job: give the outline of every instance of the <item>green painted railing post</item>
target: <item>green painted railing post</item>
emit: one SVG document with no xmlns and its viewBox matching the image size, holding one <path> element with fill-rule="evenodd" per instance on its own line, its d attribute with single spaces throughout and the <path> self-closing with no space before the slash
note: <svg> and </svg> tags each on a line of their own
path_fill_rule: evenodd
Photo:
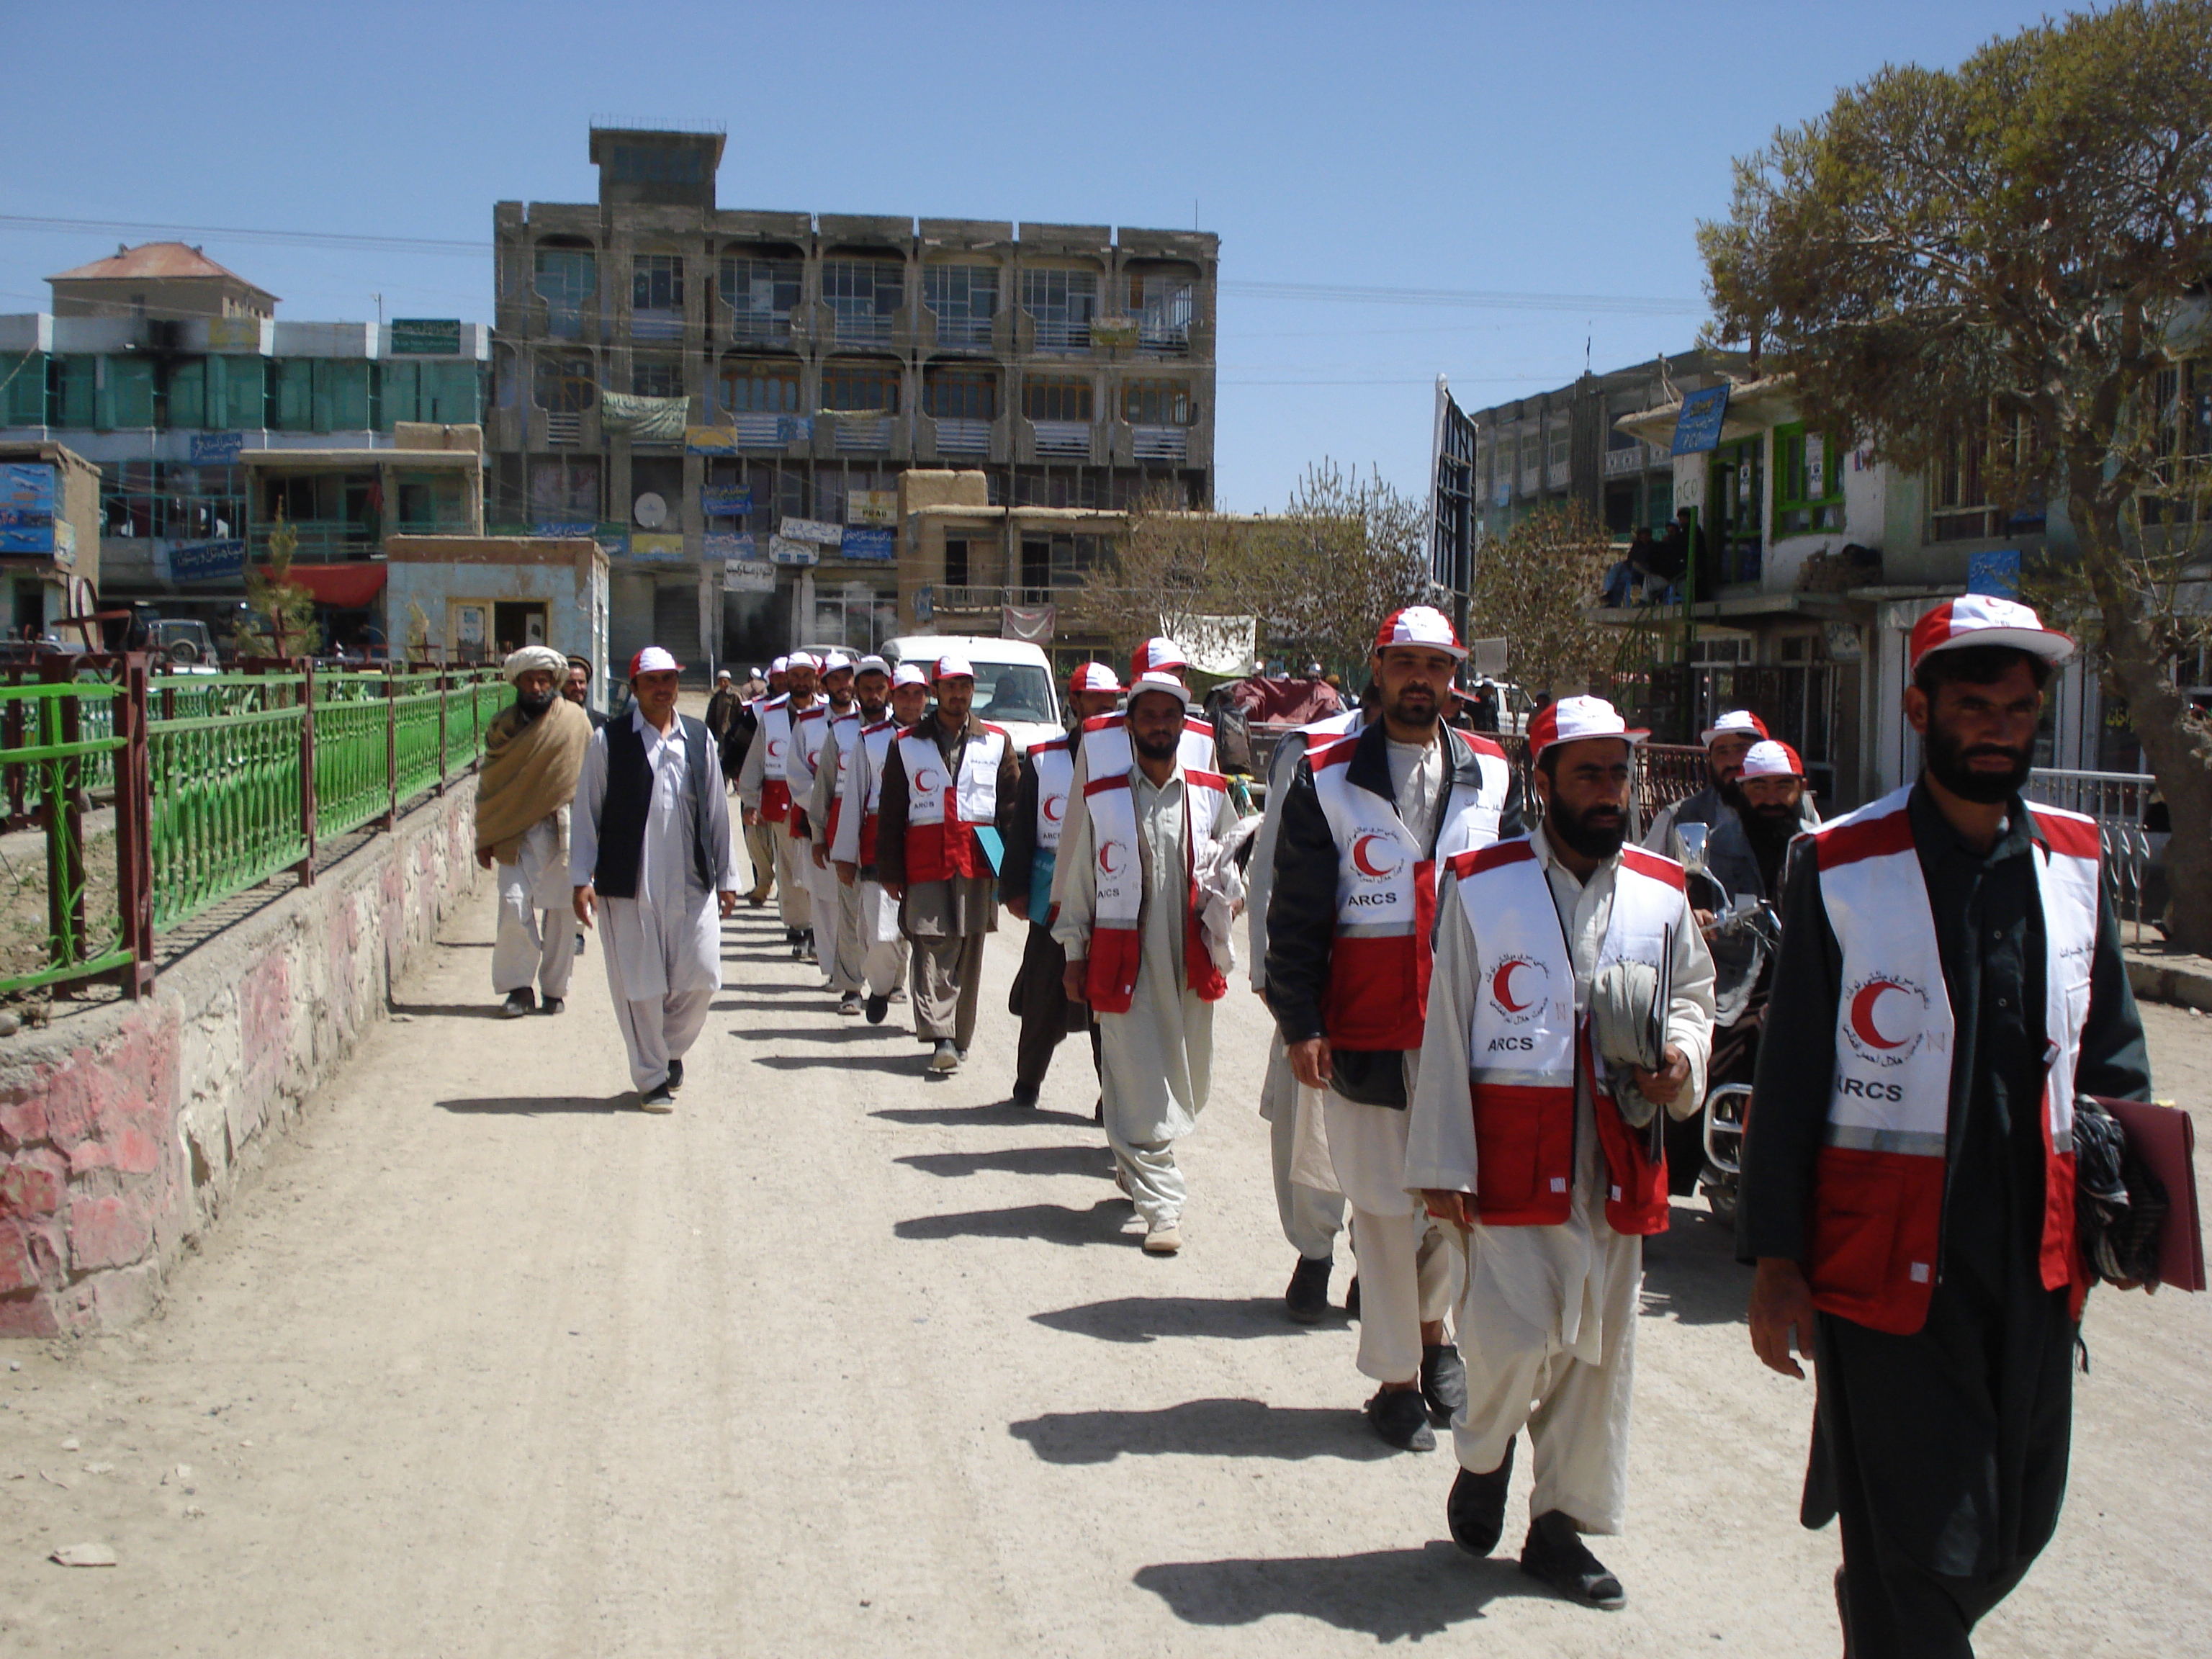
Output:
<svg viewBox="0 0 2212 1659">
<path fill-rule="evenodd" d="M 441 798 L 446 792 L 446 782 L 448 768 L 447 745 L 448 702 L 451 681 L 448 674 L 441 671 L 438 678 L 439 697 L 439 766 L 435 793 Z"/>
<path fill-rule="evenodd" d="M 310 887 L 314 884 L 317 846 L 318 810 L 316 787 L 316 751 L 314 665 L 312 658 L 301 659 L 300 746 L 301 823 L 305 852 L 296 868 L 301 887 Z"/>
<path fill-rule="evenodd" d="M 149 693 L 147 658 L 135 652 L 124 657 L 124 696 L 117 702 L 117 736 L 125 741 L 115 757 L 116 840 L 121 944 L 131 952 L 131 961 L 118 970 L 125 996 L 135 1000 L 150 993 L 155 974 L 150 852 L 151 806 L 149 737 Z"/>
<path fill-rule="evenodd" d="M 44 762 L 43 803 L 47 851 L 50 962 L 57 969 L 79 960 L 85 935 L 84 896 L 85 875 L 81 797 L 76 785 L 82 761 L 72 755 Z M 77 699 L 67 696 L 41 702 L 42 742 L 73 744 L 80 738 Z M 40 680 L 49 684 L 66 684 L 75 677 L 68 662 L 49 657 L 40 663 Z"/>
<path fill-rule="evenodd" d="M 397 732 L 398 686 L 397 677 L 387 675 L 386 681 L 387 782 L 389 805 L 382 821 L 387 830 L 396 826 L 398 802 L 398 767 Z"/>
</svg>

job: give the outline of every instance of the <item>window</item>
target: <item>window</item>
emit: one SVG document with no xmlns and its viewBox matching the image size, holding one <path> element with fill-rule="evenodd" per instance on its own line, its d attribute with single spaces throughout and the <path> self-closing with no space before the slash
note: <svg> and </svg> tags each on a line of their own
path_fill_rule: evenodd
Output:
<svg viewBox="0 0 2212 1659">
<path fill-rule="evenodd" d="M 1815 531 L 1836 531 L 1844 528 L 1843 454 L 1823 434 L 1808 432 L 1802 422 L 1777 428 L 1774 434 L 1775 495 L 1773 525 L 1776 537 Z"/>
<path fill-rule="evenodd" d="M 15 428 L 46 425 L 47 361 L 42 354 L 33 352 L 0 359 L 0 423 Z"/>
<path fill-rule="evenodd" d="M 199 358 L 172 359 L 167 370 L 165 426 L 181 428 L 197 428 L 207 427 L 206 362 Z"/>
<path fill-rule="evenodd" d="M 674 357 L 653 356 L 639 354 L 633 359 L 632 391 L 637 396 L 659 398 L 678 398 L 684 395 L 682 361 Z"/>
<path fill-rule="evenodd" d="M 999 376 L 988 370 L 932 370 L 925 382 L 925 412 L 933 418 L 989 422 L 996 419 Z"/>
<path fill-rule="evenodd" d="M 117 428 L 152 428 L 155 423 L 155 365 L 149 357 L 132 356 L 106 358 L 104 367 L 106 407 L 100 424 Z"/>
<path fill-rule="evenodd" d="M 899 371 L 895 368 L 869 364 L 826 364 L 822 372 L 822 408 L 832 411 L 862 413 L 896 413 L 899 402 Z"/>
<path fill-rule="evenodd" d="M 1194 408 L 1188 385 L 1177 380 L 1134 380 L 1124 386 L 1122 397 L 1122 417 L 1131 424 L 1153 426 L 1188 426 L 1194 421 Z"/>
<path fill-rule="evenodd" d="M 464 531 L 469 526 L 464 481 L 455 473 L 399 473 L 394 480 L 400 533 Z"/>
<path fill-rule="evenodd" d="M 258 356 L 223 356 L 208 359 L 210 426 L 220 429 L 260 430 L 267 424 L 266 404 L 269 374 L 269 361 Z"/>
<path fill-rule="evenodd" d="M 684 303 L 683 262 L 680 255 L 656 253 L 633 256 L 632 333 L 641 338 L 681 338 Z"/>
<path fill-rule="evenodd" d="M 1984 538 L 2002 534 L 2002 513 L 1990 503 L 1985 480 L 1986 443 L 1980 440 L 1954 441 L 1937 464 L 1931 483 L 1930 512 L 1932 541 Z"/>
<path fill-rule="evenodd" d="M 596 259 L 590 249 L 544 245 L 536 249 L 535 290 L 547 307 L 546 333 L 555 339 L 581 339 L 583 336 L 582 307 L 596 291 Z"/>
<path fill-rule="evenodd" d="M 1035 321 L 1036 347 L 1044 349 L 1088 349 L 1091 325 L 1097 312 L 1097 276 L 1091 272 L 1053 270 L 1033 270 L 1022 272 L 1022 306 Z"/>
<path fill-rule="evenodd" d="M 586 354 L 541 354 L 536 363 L 535 400 L 540 408 L 554 413 L 577 413 L 592 408 L 596 401 L 596 382 L 592 358 Z"/>
<path fill-rule="evenodd" d="M 413 363 L 403 359 L 388 361 L 382 367 L 382 392 L 379 428 L 387 431 L 397 421 L 456 424 L 479 421 L 483 389 L 482 370 L 473 362 L 424 361 Z M 513 349 L 501 346 L 495 359 L 501 392 L 511 408 L 515 392 L 515 370 Z"/>
<path fill-rule="evenodd" d="M 1194 280 L 1185 275 L 1141 274 L 1132 272 L 1129 277 L 1128 313 L 1139 319 L 1140 348 L 1176 353 L 1188 349 L 1188 333 L 1194 313 Z"/>
<path fill-rule="evenodd" d="M 703 152 L 693 147 L 614 145 L 607 162 L 613 181 L 623 184 L 687 187 L 696 187 L 702 182 Z"/>
<path fill-rule="evenodd" d="M 1547 462 L 1549 468 L 1554 470 L 1568 467 L 1571 459 L 1571 426 L 1567 417 L 1563 415 L 1553 417 L 1548 423 L 1546 429 Z"/>
<path fill-rule="evenodd" d="M 994 266 L 966 264 L 931 264 L 924 267 L 925 303 L 937 319 L 937 339 L 939 346 L 988 347 L 991 343 L 992 320 L 997 310 L 999 273 Z"/>
<path fill-rule="evenodd" d="M 842 339 L 878 340 L 890 338 L 892 318 L 903 303 L 903 264 L 889 260 L 826 260 L 822 267 L 823 300 L 834 313 L 837 337 Z"/>
<path fill-rule="evenodd" d="M 720 372 L 720 397 L 722 409 L 732 413 L 797 414 L 801 407 L 799 368 L 796 364 L 770 362 L 739 358 L 725 359 Z"/>
<path fill-rule="evenodd" d="M 597 457 L 534 457 L 530 463 L 528 506 L 532 523 L 598 523 L 601 518 L 599 461 Z"/>
<path fill-rule="evenodd" d="M 1093 418 L 1093 389 L 1089 380 L 1074 379 L 1031 378 L 1024 386 L 1024 414 L 1033 422 L 1090 422 Z"/>
<path fill-rule="evenodd" d="M 1754 436 L 1719 446 L 1711 465 L 1707 506 L 1699 520 L 1714 539 L 1719 562 L 1719 580 L 1728 584 L 1758 580 L 1762 568 L 1765 439 Z M 1698 593 L 1708 593 L 1709 574 L 1697 577 Z"/>
<path fill-rule="evenodd" d="M 731 314 L 732 334 L 744 338 L 781 338 L 787 334 L 790 313 L 800 303 L 803 283 L 803 264 L 799 259 L 767 257 L 730 256 L 720 261 L 720 296 Z"/>
<path fill-rule="evenodd" d="M 1543 439 L 1541 430 L 1530 430 L 1521 436 L 1518 446 L 1520 468 L 1525 473 L 1537 473 L 1541 467 Z"/>
<path fill-rule="evenodd" d="M 2146 493 L 2140 504 L 2144 524 L 2185 523 L 2208 515 L 2207 490 L 2212 481 L 2205 464 L 2212 453 L 2212 361 L 2191 360 L 2175 364 L 2158 374 L 2154 392 L 2159 422 L 2155 438 L 2159 487 L 2156 493 Z"/>
<path fill-rule="evenodd" d="M 969 546 L 968 539 L 962 538 L 948 538 L 945 544 L 945 581 L 947 586 L 963 586 L 969 585 L 970 575 Z"/>
</svg>

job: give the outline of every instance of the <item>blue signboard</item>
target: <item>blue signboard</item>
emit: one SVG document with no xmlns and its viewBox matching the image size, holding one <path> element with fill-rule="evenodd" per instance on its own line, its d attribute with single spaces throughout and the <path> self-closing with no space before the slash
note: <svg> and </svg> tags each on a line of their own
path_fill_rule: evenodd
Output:
<svg viewBox="0 0 2212 1659">
<path fill-rule="evenodd" d="M 1986 550 L 1970 556 L 1966 586 L 1968 593 L 2011 599 L 2018 599 L 2021 554 L 2017 549 Z"/>
<path fill-rule="evenodd" d="M 234 538 L 172 546 L 169 555 L 171 580 L 181 583 L 236 579 L 242 576 L 246 562 L 246 543 L 241 539 Z"/>
<path fill-rule="evenodd" d="M 1718 447 L 1732 385 L 1725 382 L 1690 393 L 1684 399 L 1674 434 L 1670 453 L 1676 456 L 1711 452 Z"/>
<path fill-rule="evenodd" d="M 745 516 L 752 511 L 752 495 L 750 487 L 713 485 L 702 486 L 700 497 L 702 513 L 710 517 Z"/>
<path fill-rule="evenodd" d="M 556 538 L 593 538 L 598 532 L 598 524 L 594 521 L 543 521 L 533 526 L 533 534 L 538 537 Z"/>
<path fill-rule="evenodd" d="M 890 527 L 868 526 L 847 526 L 839 551 L 848 560 L 890 562 L 895 560 L 894 532 Z"/>
<path fill-rule="evenodd" d="M 236 465 L 240 456 L 243 446 L 243 434 L 239 432 L 197 432 L 191 434 L 190 441 L 190 459 L 195 465 Z"/>
<path fill-rule="evenodd" d="M 708 532 L 703 538 L 703 556 L 708 562 L 733 560 L 755 561 L 761 557 L 752 534 L 749 532 L 726 533 Z"/>
<path fill-rule="evenodd" d="M 0 553 L 52 555 L 55 550 L 55 466 L 46 462 L 0 464 Z"/>
</svg>

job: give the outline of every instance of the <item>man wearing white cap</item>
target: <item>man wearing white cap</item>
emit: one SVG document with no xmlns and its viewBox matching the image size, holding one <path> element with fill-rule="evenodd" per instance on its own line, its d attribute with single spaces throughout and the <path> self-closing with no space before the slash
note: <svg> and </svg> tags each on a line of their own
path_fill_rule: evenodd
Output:
<svg viewBox="0 0 2212 1659">
<path fill-rule="evenodd" d="M 1437 939 L 1420 1066 L 1413 1090 L 1404 1182 L 1465 1237 L 1468 1267 L 1457 1320 L 1468 1401 L 1452 1423 L 1460 1471 L 1447 1502 L 1448 1528 L 1463 1551 L 1486 1556 L 1500 1539 L 1517 1434 L 1530 1431 L 1534 1480 L 1521 1569 L 1586 1606 L 1620 1607 L 1626 1592 L 1580 1538 L 1620 1532 L 1625 1516 L 1627 1436 L 1644 1237 L 1668 1224 L 1661 1111 L 1684 1117 L 1700 1109 L 1712 1012 L 1711 960 L 1686 901 L 1680 865 L 1624 842 L 1637 732 L 1601 698 L 1570 696 L 1538 712 L 1528 727 L 1534 788 L 1545 810 L 1540 828 L 1451 860 L 1437 905 Z"/>
<path fill-rule="evenodd" d="M 1008 1011 L 1021 1022 L 1012 1099 L 1016 1105 L 1035 1107 L 1054 1052 L 1065 1035 L 1090 1029 L 1087 1010 L 1065 995 L 1065 954 L 1050 933 L 1051 888 L 1085 720 L 1113 711 L 1122 690 L 1111 669 L 1103 663 L 1085 662 L 1070 674 L 1069 706 L 1074 726 L 1069 735 L 1033 744 L 1019 766 L 1017 808 L 1010 824 L 1000 878 L 1000 898 L 1009 910 L 1029 924 L 1023 958 L 1010 992 Z"/>
<path fill-rule="evenodd" d="M 1437 884 L 1443 860 L 1520 829 L 1518 794 L 1502 748 L 1445 725 L 1454 675 L 1466 654 L 1449 619 L 1431 606 L 1412 606 L 1383 619 L 1370 660 L 1380 692 L 1379 717 L 1353 734 L 1309 749 L 1283 798 L 1268 905 L 1266 994 L 1297 1084 L 1321 1092 L 1332 1170 L 1352 1212 L 1352 1240 L 1359 1273 L 1359 1370 L 1378 1386 L 1364 1408 L 1378 1437 L 1401 1449 L 1424 1450 L 1465 1399 L 1459 1361 L 1443 1329 L 1460 1277 L 1451 1243 L 1405 1188 L 1407 1093 L 1421 1046 Z"/>
<path fill-rule="evenodd" d="M 507 1018 L 529 1013 L 542 993 L 544 1012 L 562 1012 L 572 969 L 576 935 L 568 919 L 568 819 L 593 727 L 583 708 L 560 696 L 556 688 L 568 672 L 567 659 L 549 648 L 532 645 L 511 654 L 502 672 L 517 693 L 515 702 L 490 723 L 475 804 L 476 856 L 481 868 L 495 867 L 499 915 L 492 960 L 494 983 Z"/>
<path fill-rule="evenodd" d="M 2075 1113 L 2083 1096 L 2147 1100 L 2152 1084 L 2094 819 L 2024 800 L 2048 677 L 2073 647 L 2025 605 L 1972 595 L 1935 605 L 1911 631 L 1904 714 L 1923 744 L 1919 779 L 1797 842 L 1789 855 L 1784 931 L 1744 1152 L 1737 1253 L 1758 1266 L 1748 1310 L 1753 1350 L 1773 1370 L 1802 1377 L 1790 1348 L 1818 1358 L 1814 1438 L 1801 1519 L 1814 1526 L 1839 1516 L 1843 1563 L 1835 1589 L 1850 1654 L 1970 1656 L 1972 1626 L 2018 1583 L 2054 1533 L 2067 1481 L 2074 1346 L 2093 1273 L 2078 1236 Z"/>
<path fill-rule="evenodd" d="M 1716 827 L 1735 815 L 1741 800 L 1736 784 L 1745 756 L 1753 744 L 1769 739 L 1770 734 L 1763 720 L 1753 710 L 1739 709 L 1726 711 L 1699 734 L 1705 752 L 1709 778 L 1705 786 L 1685 799 L 1671 804 L 1656 814 L 1642 841 L 1646 848 L 1674 858 L 1682 852 L 1673 834 L 1678 824 L 1698 823 Z M 1807 799 L 1806 827 L 1816 826 L 1820 818 Z"/>
<path fill-rule="evenodd" d="M 881 788 L 892 744 L 901 732 L 914 727 L 927 711 L 928 678 L 918 665 L 902 662 L 891 672 L 889 714 L 861 725 L 844 778 L 831 855 L 841 886 L 856 890 L 866 1018 L 870 1024 L 881 1024 L 907 974 L 910 948 L 900 929 L 896 904 L 883 891 L 879 866 Z"/>
<path fill-rule="evenodd" d="M 603 908 L 606 925 L 604 947 L 611 992 L 641 1109 L 666 1113 L 684 1080 L 682 1060 L 701 1030 L 721 977 L 719 921 L 735 909 L 737 886 L 726 793 L 720 785 L 712 740 L 702 722 L 676 713 L 680 665 L 668 651 L 654 645 L 639 652 L 629 665 L 634 705 L 628 716 L 594 732 L 585 758 L 569 860 L 574 914 L 588 927 Z"/>
<path fill-rule="evenodd" d="M 763 816 L 741 811 L 744 839 L 753 874 L 753 884 L 746 900 L 753 908 L 762 908 L 775 884 L 774 824 Z M 743 718 L 745 738 L 731 787 L 741 794 L 744 769 L 753 749 L 760 745 L 765 704 L 787 691 L 787 657 L 775 657 L 766 677 L 766 690 L 755 695 L 745 705 Z"/>
<path fill-rule="evenodd" d="M 793 801 L 789 828 L 798 854 L 798 867 L 809 891 L 810 927 L 803 951 L 793 953 L 821 963 L 828 987 L 833 975 L 837 883 L 825 857 L 818 856 L 826 842 L 818 820 L 810 817 L 808 810 L 830 724 L 849 714 L 852 708 L 853 658 L 835 649 L 818 659 L 817 681 L 823 696 L 794 719 L 793 754 L 788 766 Z"/>
<path fill-rule="evenodd" d="M 933 1046 L 928 1073 L 939 1077 L 955 1071 L 974 1036 L 985 939 L 996 926 L 996 859 L 1014 809 L 1018 781 L 1012 742 L 1006 732 L 973 716 L 975 672 L 966 659 L 948 654 L 934 665 L 935 713 L 890 744 L 880 795 L 878 864 L 884 891 L 899 903 L 902 931 L 914 947 L 915 1035 Z"/>
<path fill-rule="evenodd" d="M 805 958 L 812 917 L 808 860 L 804 846 L 795 838 L 792 819 L 794 786 L 804 780 L 795 758 L 798 723 L 817 700 L 817 663 L 808 653 L 796 652 L 781 659 L 788 690 L 767 699 L 759 706 L 760 733 L 747 755 L 738 784 L 745 826 L 764 823 L 771 831 L 773 870 L 780 914 L 794 960 Z"/>
<path fill-rule="evenodd" d="M 836 703 L 836 675 L 824 675 L 832 701 L 826 734 L 814 763 L 814 779 L 805 802 L 812 861 L 819 878 L 814 894 L 817 915 L 836 918 L 823 960 L 829 988 L 838 998 L 840 1016 L 860 1016 L 865 953 L 860 932 L 861 896 L 857 884 L 842 882 L 832 861 L 844 790 L 862 730 L 886 721 L 890 680 L 890 667 L 882 656 L 869 654 L 851 664 L 842 678 L 849 695 L 842 708 Z"/>
<path fill-rule="evenodd" d="M 1121 1183 L 1146 1227 L 1143 1249 L 1156 1255 L 1179 1251 L 1187 1185 L 1174 1158 L 1173 1143 L 1193 1130 L 1210 1089 L 1212 1003 L 1224 994 L 1226 962 L 1217 963 L 1200 922 L 1200 884 L 1218 839 L 1235 821 L 1221 775 L 1186 767 L 1177 751 L 1186 716 L 1186 692 L 1174 677 L 1152 670 L 1132 682 L 1125 726 L 1135 762 L 1120 775 L 1098 771 L 1079 830 L 1062 837 L 1066 879 L 1051 931 L 1067 957 L 1064 981 L 1069 999 L 1089 1002 L 1100 1026 L 1103 1123 Z"/>
</svg>

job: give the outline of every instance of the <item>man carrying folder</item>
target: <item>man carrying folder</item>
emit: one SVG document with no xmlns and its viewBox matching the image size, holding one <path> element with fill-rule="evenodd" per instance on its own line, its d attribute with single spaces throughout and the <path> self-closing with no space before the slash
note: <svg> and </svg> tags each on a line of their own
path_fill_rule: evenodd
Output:
<svg viewBox="0 0 2212 1659">
<path fill-rule="evenodd" d="M 877 858 L 883 890 L 900 905 L 900 928 L 914 947 L 915 1035 L 934 1045 L 927 1070 L 934 1076 L 955 1072 L 972 1038 L 976 1021 L 985 936 L 995 929 L 997 864 L 1017 799 L 1017 761 L 1009 734 L 971 714 L 975 673 L 965 659 L 947 655 L 934 665 L 935 711 L 890 744 L 880 793 Z"/>
<path fill-rule="evenodd" d="M 1737 1249 L 1757 1269 L 1749 1315 L 1753 1348 L 1770 1368 L 1800 1377 L 1790 1346 L 1817 1359 L 1816 1426 L 1802 1518 L 1815 1527 L 1838 1515 L 1844 1563 L 1836 1588 L 1850 1655 L 1971 1656 L 1973 1626 L 2019 1583 L 2054 1532 L 2069 1454 L 2072 1352 L 2089 1277 L 2076 1237 L 2072 1109 L 2076 1094 L 2148 1098 L 2148 1054 L 2123 962 L 2094 821 L 2023 801 L 2047 679 L 2074 644 L 2016 602 L 1972 594 L 1935 606 L 1913 629 L 1905 712 L 1924 750 L 1919 780 L 1796 842 L 1790 859 L 1779 951 L 1744 1153 Z"/>
</svg>

